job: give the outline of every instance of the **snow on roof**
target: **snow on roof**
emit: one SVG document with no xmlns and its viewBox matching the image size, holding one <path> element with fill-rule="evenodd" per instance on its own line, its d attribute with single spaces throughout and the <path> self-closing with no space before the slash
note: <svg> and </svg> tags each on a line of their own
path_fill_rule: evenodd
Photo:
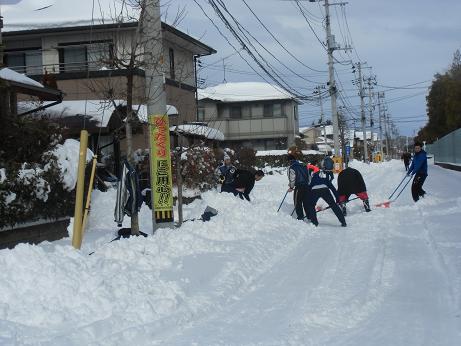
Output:
<svg viewBox="0 0 461 346">
<path fill-rule="evenodd" d="M 237 83 L 225 83 L 203 89 L 198 89 L 198 100 L 209 99 L 225 102 L 242 102 L 249 101 L 272 100 L 280 100 L 295 99 L 295 96 L 276 86 L 267 83 L 257 82 L 241 82 Z"/>
<path fill-rule="evenodd" d="M 0 69 L 0 78 L 6 80 L 12 81 L 20 83 L 34 86 L 43 88 L 44 86 L 38 82 L 30 78 L 23 74 L 21 74 L 8 68 L 4 68 Z"/>
<path fill-rule="evenodd" d="M 68 117 L 78 115 L 86 115 L 89 119 L 97 122 L 99 127 L 107 127 L 112 114 L 115 109 L 113 102 L 108 100 L 73 100 L 71 101 L 64 101 L 56 105 L 50 107 L 43 111 L 52 118 Z M 147 105 L 133 105 L 133 110 L 137 111 L 137 114 L 140 121 L 147 122 Z M 177 108 L 171 105 L 167 105 L 167 116 L 179 115 Z M 31 102 L 20 102 L 18 106 L 20 109 L 27 110 L 35 108 Z M 114 100 L 115 106 L 126 106 L 126 101 L 122 100 Z"/>
<path fill-rule="evenodd" d="M 323 136 L 319 136 L 321 137 L 317 137 L 317 139 L 316 143 L 325 143 L 325 137 Z M 327 143 L 334 143 L 334 140 L 331 139 L 327 137 L 326 140 Z"/>
<path fill-rule="evenodd" d="M 281 150 L 271 150 L 257 151 L 256 156 L 282 156 L 287 155 L 287 149 L 283 149 Z M 320 151 L 314 150 L 302 150 L 302 153 L 305 155 L 319 155 L 317 154 L 323 155 L 324 153 Z"/>
<path fill-rule="evenodd" d="M 202 136 L 209 139 L 221 141 L 225 140 L 224 134 L 220 131 L 214 128 L 212 128 L 202 124 L 186 124 L 182 125 L 174 126 L 170 127 L 170 131 L 174 132 L 178 127 L 178 132 L 190 134 L 195 135 Z"/>
<path fill-rule="evenodd" d="M 355 138 L 358 138 L 359 140 L 363 140 L 363 131 L 355 131 Z M 366 135 L 367 139 L 371 139 L 372 137 L 371 131 L 366 131 Z M 377 133 L 373 133 L 373 140 L 378 140 L 378 135 Z"/>
</svg>

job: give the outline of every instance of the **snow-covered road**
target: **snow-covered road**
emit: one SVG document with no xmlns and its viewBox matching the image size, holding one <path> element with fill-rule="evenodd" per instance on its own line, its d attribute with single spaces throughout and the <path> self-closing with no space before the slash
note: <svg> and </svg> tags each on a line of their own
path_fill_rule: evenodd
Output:
<svg viewBox="0 0 461 346">
<path fill-rule="evenodd" d="M 187 222 L 178 230 L 160 230 L 152 237 L 107 243 L 113 236 L 112 214 L 114 193 L 96 193 L 88 232 L 82 251 L 73 251 L 68 239 L 38 246 L 21 245 L 12 250 L 0 250 L 0 345 L 457 345 L 461 343 L 461 173 L 431 166 L 425 188 L 429 195 L 415 205 L 407 189 L 390 209 L 379 208 L 364 214 L 360 202 L 352 201 L 348 209 L 348 228 L 342 228 L 331 211 L 320 212 L 318 229 L 289 216 L 293 207 L 291 195 L 278 214 L 276 210 L 286 190 L 287 177 L 279 174 L 269 175 L 256 184 L 251 204 L 229 195 L 209 192 L 186 209 L 186 217 L 198 217 L 207 205 L 217 208 L 220 213 L 209 222 Z M 403 164 L 394 161 L 378 165 L 354 164 L 364 175 L 373 204 L 383 202 L 404 175 Z M 146 207 L 142 212 L 141 223 L 149 230 L 150 212 Z"/>
</svg>

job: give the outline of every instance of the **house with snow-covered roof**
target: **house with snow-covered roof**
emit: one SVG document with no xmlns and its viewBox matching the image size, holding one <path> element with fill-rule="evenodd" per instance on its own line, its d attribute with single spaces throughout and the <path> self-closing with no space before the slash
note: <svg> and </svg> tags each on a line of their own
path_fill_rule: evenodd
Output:
<svg viewBox="0 0 461 346">
<path fill-rule="evenodd" d="M 240 82 L 238 83 L 226 83 L 198 90 L 198 120 L 204 122 L 223 133 L 225 138 L 224 145 L 231 147 L 249 147 L 259 150 L 286 149 L 294 143 L 295 137 L 299 132 L 298 109 L 299 101 L 293 95 L 278 87 L 267 83 L 255 82 Z"/>
<path fill-rule="evenodd" d="M 63 104 L 48 111 L 61 117 L 61 123 L 71 132 L 88 127 L 90 134 L 94 134 L 89 143 L 93 149 L 97 147 L 96 140 L 109 156 L 126 150 L 123 132 L 119 130 L 124 124 L 126 113 L 126 102 L 127 92 L 127 76 L 133 73 L 133 104 L 138 105 L 134 108 L 141 120 L 139 126 L 134 126 L 133 150 L 149 148 L 147 127 L 142 124 L 148 118 L 145 110 L 146 92 L 146 76 L 141 63 L 137 68 L 128 70 L 121 65 L 129 55 L 134 39 L 135 41 L 138 22 L 98 24 L 89 24 L 85 20 L 71 26 L 65 23 L 52 23 L 38 26 L 30 25 L 19 30 L 14 26 L 8 26 L 8 18 L 5 18 L 5 30 L 3 36 L 5 65 L 16 72 L 25 74 L 37 81 L 43 81 L 63 91 L 64 97 Z M 174 27 L 162 22 L 162 36 L 158 43 L 162 45 L 162 64 L 158 67 L 164 77 L 163 87 L 165 91 L 167 104 L 175 109 L 175 116 L 169 119 L 171 125 L 182 124 L 196 121 L 197 114 L 196 99 L 196 59 L 216 53 L 214 49 L 197 39 Z"/>
</svg>

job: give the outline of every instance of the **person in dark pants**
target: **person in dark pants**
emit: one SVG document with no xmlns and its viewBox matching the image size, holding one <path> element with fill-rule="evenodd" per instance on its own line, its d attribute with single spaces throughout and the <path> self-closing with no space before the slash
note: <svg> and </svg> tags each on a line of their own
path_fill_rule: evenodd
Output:
<svg viewBox="0 0 461 346">
<path fill-rule="evenodd" d="M 401 159 L 403 160 L 405 167 L 405 169 L 407 172 L 410 164 L 411 158 L 411 154 L 408 152 L 404 152 L 401 157 Z"/>
<path fill-rule="evenodd" d="M 224 162 L 221 166 L 216 169 L 215 173 L 218 179 L 221 184 L 221 192 L 233 193 L 236 195 L 234 184 L 234 177 L 236 170 L 235 166 L 232 165 L 230 157 L 226 153 L 224 156 Z"/>
<path fill-rule="evenodd" d="M 326 202 L 333 211 L 340 222 L 342 227 L 346 227 L 347 226 L 345 218 L 338 205 L 339 197 L 338 193 L 336 189 L 332 184 L 330 180 L 326 177 L 326 173 L 322 171 L 312 174 L 311 184 L 310 182 L 312 194 L 309 199 L 308 204 L 308 216 L 313 224 L 318 227 L 318 222 L 316 210 L 316 205 L 317 201 L 321 198 Z M 332 195 L 331 192 L 335 195 L 336 202 Z"/>
<path fill-rule="evenodd" d="M 346 205 L 350 195 L 354 194 L 362 200 L 366 213 L 371 211 L 365 182 L 360 172 L 354 168 L 348 167 L 339 173 L 338 178 L 338 186 L 339 202 L 344 216 L 347 214 Z"/>
<path fill-rule="evenodd" d="M 234 184 L 235 190 L 239 194 L 239 198 L 244 199 L 244 197 L 247 201 L 251 201 L 249 195 L 255 185 L 255 181 L 260 181 L 264 177 L 264 173 L 262 170 L 258 170 L 254 173 L 247 170 L 237 169 L 235 175 Z"/>
<path fill-rule="evenodd" d="M 414 201 L 417 202 L 421 196 L 422 198 L 426 193 L 422 187 L 427 177 L 427 156 L 426 152 L 422 148 L 422 144 L 417 141 L 414 145 L 414 155 L 413 160 L 407 172 L 407 176 L 414 175 L 412 186 L 411 190 Z"/>
<path fill-rule="evenodd" d="M 309 184 L 310 182 L 310 172 L 305 164 L 300 162 L 292 155 L 288 153 L 288 160 L 290 165 L 288 170 L 288 174 L 289 186 L 288 192 L 294 192 L 294 198 L 295 208 L 298 220 L 304 220 L 304 211 L 308 217 L 308 202 L 311 191 Z"/>
</svg>

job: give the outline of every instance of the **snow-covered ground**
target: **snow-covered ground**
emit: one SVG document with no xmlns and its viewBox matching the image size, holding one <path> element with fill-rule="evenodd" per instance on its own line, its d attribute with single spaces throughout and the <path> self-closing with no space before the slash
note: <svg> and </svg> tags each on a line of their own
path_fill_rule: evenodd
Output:
<svg viewBox="0 0 461 346">
<path fill-rule="evenodd" d="M 186 217 L 199 217 L 208 204 L 220 212 L 208 222 L 187 222 L 179 229 L 158 231 L 154 236 L 111 242 L 116 228 L 112 220 L 115 192 L 95 193 L 90 222 L 81 252 L 73 250 L 68 239 L 36 246 L 19 245 L 14 250 L 0 250 L 0 345 L 457 345 L 461 344 L 461 195 L 461 173 L 431 166 L 426 186 L 428 196 L 416 204 L 412 202 L 408 189 L 390 209 L 377 208 L 370 213 L 364 213 L 358 200 L 350 203 L 347 228 L 342 228 L 330 210 L 319 214 L 320 227 L 316 228 L 289 216 L 294 206 L 290 195 L 279 213 L 275 212 L 286 190 L 287 180 L 283 174 L 268 175 L 255 185 L 251 204 L 224 193 L 209 192 L 186 208 Z M 364 174 L 373 203 L 385 201 L 404 174 L 402 162 L 394 161 L 382 164 L 353 164 Z M 141 218 L 142 229 L 149 232 L 151 215 L 149 209 L 143 207 Z"/>
</svg>

